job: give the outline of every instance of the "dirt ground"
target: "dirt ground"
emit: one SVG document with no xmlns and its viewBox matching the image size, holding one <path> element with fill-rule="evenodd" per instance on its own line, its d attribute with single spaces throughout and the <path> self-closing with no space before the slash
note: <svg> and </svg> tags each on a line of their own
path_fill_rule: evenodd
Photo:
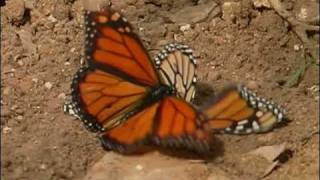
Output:
<svg viewBox="0 0 320 180">
<path fill-rule="evenodd" d="M 296 69 L 304 62 L 301 42 L 281 17 L 269 8 L 254 8 L 251 0 L 235 1 L 236 5 L 231 14 L 226 11 L 216 11 L 204 19 L 190 19 L 188 11 L 183 13 L 184 8 L 192 8 L 203 5 L 208 8 L 214 1 L 206 0 L 183 0 L 179 1 L 167 0 L 127 0 L 125 1 L 113 1 L 116 10 L 120 10 L 130 21 L 152 55 L 156 53 L 167 43 L 176 41 L 186 43 L 194 50 L 198 63 L 198 73 L 199 81 L 196 103 L 201 104 L 204 100 L 232 82 L 240 83 L 248 86 L 260 95 L 274 100 L 286 109 L 291 122 L 286 126 L 266 134 L 242 136 L 220 135 L 215 136 L 222 143 L 220 152 L 206 162 L 205 166 L 210 170 L 218 167 L 229 176 L 239 179 L 258 179 L 267 167 L 265 162 L 260 159 L 247 157 L 247 153 L 262 146 L 286 143 L 286 147 L 291 153 L 289 158 L 264 179 L 319 179 L 319 119 L 319 65 L 310 66 L 298 86 L 288 87 L 284 85 Z M 10 0 L 1 9 L 1 178 L 7 180 L 20 179 L 82 179 L 93 165 L 106 154 L 93 134 L 85 130 L 82 123 L 63 113 L 62 106 L 70 91 L 70 85 L 72 77 L 83 61 L 83 45 L 84 40 L 82 14 L 83 9 L 81 0 Z M 298 16 L 303 6 L 310 17 L 315 12 L 314 8 L 319 5 L 319 0 L 285 0 L 284 4 L 287 10 Z M 309 37 L 315 48 L 320 34 L 313 34 Z M 202 177 L 190 177 L 190 179 L 206 179 L 206 175 Z M 220 0 L 218 6 L 221 7 L 226 1 Z M 161 153 L 155 156 L 168 156 Z M 156 160 L 149 163 L 157 163 Z"/>
</svg>

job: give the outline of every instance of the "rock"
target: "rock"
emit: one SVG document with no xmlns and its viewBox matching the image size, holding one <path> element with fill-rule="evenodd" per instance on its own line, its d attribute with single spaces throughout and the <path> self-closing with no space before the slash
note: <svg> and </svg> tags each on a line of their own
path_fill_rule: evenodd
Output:
<svg viewBox="0 0 320 180">
<path fill-rule="evenodd" d="M 65 99 L 66 98 L 66 94 L 64 93 L 60 93 L 58 96 L 59 99 Z"/>
<path fill-rule="evenodd" d="M 224 20 L 229 22 L 233 22 L 236 16 L 240 15 L 241 11 L 241 3 L 239 2 L 225 2 L 224 4 L 223 2 L 222 9 L 222 19 L 224 19 Z"/>
<path fill-rule="evenodd" d="M 295 52 L 296 51 L 299 51 L 301 49 L 301 45 L 297 44 L 295 44 L 293 48 Z"/>
<path fill-rule="evenodd" d="M 47 165 L 45 164 L 40 164 L 39 169 L 44 170 L 48 169 L 47 168 Z"/>
<path fill-rule="evenodd" d="M 286 147 L 286 143 L 283 143 L 278 145 L 266 146 L 260 147 L 254 150 L 249 152 L 248 154 L 261 156 L 268 160 L 269 162 L 273 162 L 277 157 L 287 149 Z"/>
<path fill-rule="evenodd" d="M 4 127 L 3 128 L 3 134 L 7 134 L 11 132 L 12 130 L 12 128 L 6 126 Z"/>
<path fill-rule="evenodd" d="M 47 82 L 44 84 L 45 88 L 47 88 L 48 90 L 52 89 L 53 85 L 51 82 Z"/>
<path fill-rule="evenodd" d="M 34 9 L 34 7 L 36 3 L 34 0 L 24 0 L 25 6 L 25 8 L 30 9 Z"/>
<path fill-rule="evenodd" d="M 149 180 L 177 179 L 182 180 L 206 179 L 209 172 L 209 170 L 204 163 L 193 163 L 185 159 L 177 159 L 173 157 L 168 158 L 167 156 L 157 153 L 153 153 L 145 154 L 142 156 L 123 156 L 112 152 L 108 153 L 93 166 L 87 173 L 84 180 L 106 180 L 104 179 L 113 180 L 121 179 L 132 180 L 138 180 L 142 179 Z"/>
<path fill-rule="evenodd" d="M 259 88 L 259 83 L 258 85 L 257 81 L 250 80 L 247 84 L 247 86 L 249 89 L 256 90 Z"/>
<path fill-rule="evenodd" d="M 189 24 L 184 25 L 180 26 L 180 31 L 184 32 L 190 30 L 191 29 L 191 25 Z"/>
<path fill-rule="evenodd" d="M 139 164 L 135 167 L 137 170 L 143 170 L 143 166 Z"/>
<path fill-rule="evenodd" d="M 20 25 L 24 24 L 25 19 L 24 18 L 25 11 L 26 9 L 24 0 L 15 0 L 11 1 L 8 1 L 5 7 L 5 11 L 8 19 L 12 24 L 16 25 Z"/>
<path fill-rule="evenodd" d="M 178 11 L 173 15 L 171 17 L 167 17 L 173 22 L 179 24 L 187 24 L 198 23 L 205 20 L 211 13 L 215 8 L 218 8 L 218 4 L 212 1 L 212 2 L 195 6 L 188 6 Z"/>
<path fill-rule="evenodd" d="M 268 0 L 252 0 L 253 4 L 255 8 L 271 8 L 271 6 Z"/>
<path fill-rule="evenodd" d="M 47 18 L 50 22 L 55 23 L 58 21 L 53 15 L 49 15 L 51 16 L 47 16 L 49 17 Z"/>
<path fill-rule="evenodd" d="M 10 94 L 11 90 L 11 88 L 10 87 L 6 87 L 4 88 L 3 89 L 3 95 L 7 96 L 8 95 Z"/>
<path fill-rule="evenodd" d="M 24 62 L 22 60 L 18 60 L 17 63 L 19 66 L 24 66 Z"/>
<path fill-rule="evenodd" d="M 32 82 L 37 83 L 39 82 L 39 79 L 37 78 L 32 78 Z"/>
</svg>

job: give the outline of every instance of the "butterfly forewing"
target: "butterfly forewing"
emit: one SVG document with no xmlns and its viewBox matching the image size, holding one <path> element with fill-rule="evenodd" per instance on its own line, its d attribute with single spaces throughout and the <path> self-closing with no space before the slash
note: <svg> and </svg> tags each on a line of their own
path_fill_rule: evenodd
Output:
<svg viewBox="0 0 320 180">
<path fill-rule="evenodd" d="M 99 68 L 118 75 L 130 81 L 132 81 L 146 85 L 153 86 L 158 84 L 158 77 L 154 67 L 140 40 L 137 35 L 133 33 L 131 25 L 120 14 L 109 9 L 99 12 L 87 12 L 85 16 L 86 36 L 86 58 L 91 67 Z"/>
<path fill-rule="evenodd" d="M 141 101 L 145 96 L 147 94 L 148 88 L 134 84 L 112 74 L 96 69 L 82 69 L 78 74 L 73 82 L 72 91 L 73 108 L 70 113 L 75 115 L 84 121 L 85 125 L 91 127 L 91 126 L 98 127 L 102 131 L 110 129 L 124 122 L 128 113 L 133 111 L 142 103 Z"/>
</svg>

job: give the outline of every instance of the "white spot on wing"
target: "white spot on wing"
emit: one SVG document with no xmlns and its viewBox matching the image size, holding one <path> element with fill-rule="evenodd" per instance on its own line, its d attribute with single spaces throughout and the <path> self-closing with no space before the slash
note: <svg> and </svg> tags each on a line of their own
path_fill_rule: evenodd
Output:
<svg viewBox="0 0 320 180">
<path fill-rule="evenodd" d="M 253 121 L 252 124 L 253 130 L 256 132 L 260 130 L 259 124 L 255 121 Z"/>
</svg>

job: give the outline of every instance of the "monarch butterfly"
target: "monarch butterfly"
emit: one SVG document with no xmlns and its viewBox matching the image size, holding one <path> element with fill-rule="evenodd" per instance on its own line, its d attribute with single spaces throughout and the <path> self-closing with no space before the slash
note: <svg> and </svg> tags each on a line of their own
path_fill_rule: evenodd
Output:
<svg viewBox="0 0 320 180">
<path fill-rule="evenodd" d="M 196 64 L 191 49 L 184 45 L 176 44 L 169 44 L 152 61 L 138 37 L 132 30 L 131 26 L 124 17 L 109 8 L 105 8 L 100 11 L 87 11 L 85 15 L 86 38 L 85 43 L 85 53 L 88 66 L 80 69 L 76 74 L 71 85 L 72 102 L 64 106 L 64 111 L 82 120 L 90 131 L 97 132 L 102 144 L 105 149 L 112 150 L 122 153 L 130 153 L 138 150 L 141 145 L 159 145 L 169 147 L 182 148 L 198 152 L 209 152 L 212 148 L 212 132 L 225 132 L 235 134 L 245 134 L 266 132 L 285 120 L 283 109 L 277 105 L 260 97 L 246 88 L 240 85 L 228 87 L 223 92 L 201 109 L 197 109 L 189 103 L 194 98 L 196 78 L 195 72 Z"/>
</svg>

